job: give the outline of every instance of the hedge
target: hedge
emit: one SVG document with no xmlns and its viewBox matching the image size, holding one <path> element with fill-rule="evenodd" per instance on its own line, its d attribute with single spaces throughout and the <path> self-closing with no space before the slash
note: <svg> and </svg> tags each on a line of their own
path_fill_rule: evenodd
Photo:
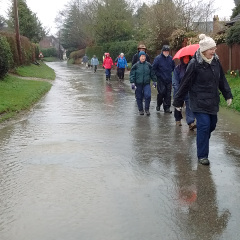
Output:
<svg viewBox="0 0 240 240">
<path fill-rule="evenodd" d="M 9 43 L 7 41 L 6 37 L 0 35 L 0 79 L 2 79 L 7 73 L 11 64 L 12 64 L 13 59 Z"/>
</svg>

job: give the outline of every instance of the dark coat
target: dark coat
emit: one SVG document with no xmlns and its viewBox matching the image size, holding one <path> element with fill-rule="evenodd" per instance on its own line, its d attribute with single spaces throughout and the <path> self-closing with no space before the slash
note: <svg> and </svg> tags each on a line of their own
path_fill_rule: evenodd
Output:
<svg viewBox="0 0 240 240">
<path fill-rule="evenodd" d="M 219 90 L 221 91 L 225 99 L 233 98 L 229 85 L 225 77 L 222 67 L 216 53 L 210 65 L 202 59 L 199 49 L 189 63 L 187 69 L 183 78 L 180 84 L 179 89 L 174 98 L 173 106 L 178 107 L 182 107 L 184 98 L 187 93 L 189 93 L 190 105 L 191 110 L 194 112 L 204 113 L 216 115 L 219 110 L 220 95 Z"/>
<path fill-rule="evenodd" d="M 153 70 L 154 70 L 157 77 L 158 81 L 161 81 L 165 83 L 172 83 L 172 73 L 174 70 L 175 66 L 175 62 L 173 61 L 171 56 L 169 54 L 167 57 L 162 54 L 164 53 L 160 53 L 154 60 L 153 65 Z"/>
<path fill-rule="evenodd" d="M 142 63 L 139 60 L 137 63 L 132 66 L 130 73 L 130 83 L 140 84 L 145 85 L 150 84 L 152 78 L 153 82 L 155 82 L 157 80 L 153 70 L 151 64 L 147 62 L 146 61 Z"/>
<path fill-rule="evenodd" d="M 133 56 L 132 61 L 132 66 L 138 62 L 139 60 L 139 51 Z M 146 61 L 150 63 L 150 58 L 148 54 L 146 52 Z"/>
</svg>

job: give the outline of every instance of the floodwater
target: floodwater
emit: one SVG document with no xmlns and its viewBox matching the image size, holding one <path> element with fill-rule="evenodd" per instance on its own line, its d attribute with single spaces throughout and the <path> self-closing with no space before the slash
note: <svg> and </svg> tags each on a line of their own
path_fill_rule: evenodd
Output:
<svg viewBox="0 0 240 240">
<path fill-rule="evenodd" d="M 57 76 L 50 91 L 26 114 L 6 123 L 0 125 L 0 240 L 7 240 L 213 240 L 238 240 L 240 232 L 239 226 L 240 214 L 239 205 L 240 197 L 240 115 L 221 109 L 216 131 L 212 134 L 210 145 L 210 166 L 198 166 L 196 155 L 196 132 L 189 131 L 185 121 L 182 127 L 176 127 L 173 115 L 155 111 L 156 103 L 156 89 L 152 90 L 153 97 L 150 110 L 151 117 L 138 115 L 134 93 L 131 89 L 127 74 L 124 83 L 119 83 L 113 75 L 111 84 L 106 84 L 104 72 L 101 68 L 95 73 L 80 66 L 68 66 L 65 62 L 48 63 L 56 72 Z"/>
</svg>

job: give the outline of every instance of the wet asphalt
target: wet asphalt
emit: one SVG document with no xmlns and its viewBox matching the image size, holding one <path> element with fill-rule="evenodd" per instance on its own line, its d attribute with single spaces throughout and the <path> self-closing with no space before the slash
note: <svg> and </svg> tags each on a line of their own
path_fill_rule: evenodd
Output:
<svg viewBox="0 0 240 240">
<path fill-rule="evenodd" d="M 175 126 L 173 114 L 165 114 L 162 110 L 156 113 L 156 89 L 152 89 L 151 116 L 142 116 L 138 114 L 134 93 L 131 89 L 127 72 L 124 83 L 119 83 L 113 70 L 111 84 L 106 83 L 103 69 L 99 68 L 96 73 L 81 66 L 68 65 L 64 62 L 48 63 L 55 71 L 57 76 L 50 91 L 28 112 L 0 125 L 0 240 L 157 240 L 238 240 L 240 233 L 239 223 L 240 217 L 240 114 L 224 109 L 220 109 L 218 125 L 210 140 L 210 166 L 198 166 L 196 154 L 196 130 L 190 132 L 184 118 L 182 127 Z"/>
</svg>

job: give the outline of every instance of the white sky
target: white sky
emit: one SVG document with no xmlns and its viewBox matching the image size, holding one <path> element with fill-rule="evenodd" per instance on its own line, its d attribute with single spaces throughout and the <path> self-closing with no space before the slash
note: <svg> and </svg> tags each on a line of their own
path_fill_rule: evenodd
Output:
<svg viewBox="0 0 240 240">
<path fill-rule="evenodd" d="M 26 0 L 28 7 L 35 13 L 36 13 L 38 18 L 41 22 L 43 26 L 49 28 L 51 34 L 55 34 L 57 30 L 56 30 L 54 21 L 58 11 L 63 9 L 65 4 L 66 4 L 70 1 L 68 0 L 35 0 Z M 232 9 L 235 7 L 234 0 L 215 0 L 215 8 L 216 8 L 220 9 L 214 13 L 218 16 L 220 20 L 225 19 L 229 20 L 230 17 L 232 13 Z M 0 14 L 6 17 L 6 11 L 12 0 L 0 0 Z"/>
</svg>

